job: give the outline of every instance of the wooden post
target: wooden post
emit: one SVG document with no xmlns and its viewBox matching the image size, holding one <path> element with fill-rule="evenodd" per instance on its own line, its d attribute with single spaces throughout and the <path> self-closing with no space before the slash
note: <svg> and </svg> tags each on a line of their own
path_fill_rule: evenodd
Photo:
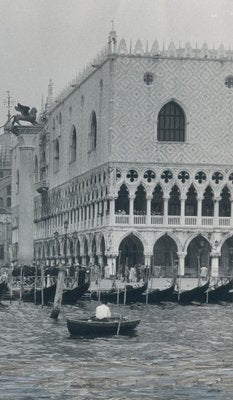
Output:
<svg viewBox="0 0 233 400">
<path fill-rule="evenodd" d="M 43 308 L 44 305 L 44 267 L 42 263 L 41 268 L 41 304 Z"/>
<path fill-rule="evenodd" d="M 56 291 L 53 308 L 51 313 L 50 318 L 57 319 L 61 309 L 61 305 L 62 301 L 64 284 L 65 272 L 65 266 L 61 265 L 60 265 L 57 282 Z"/>
<path fill-rule="evenodd" d="M 35 273 L 34 288 L 34 304 L 36 304 L 36 297 L 37 283 L 37 265 L 35 265 Z"/>
<path fill-rule="evenodd" d="M 12 265 L 10 268 L 9 286 L 10 296 L 10 305 L 12 301 L 13 291 L 13 287 L 12 289 L 13 285 L 13 280 L 12 269 Z"/>
<path fill-rule="evenodd" d="M 23 267 L 21 264 L 20 269 L 20 297 L 19 301 L 21 304 L 22 299 L 23 285 Z"/>
</svg>

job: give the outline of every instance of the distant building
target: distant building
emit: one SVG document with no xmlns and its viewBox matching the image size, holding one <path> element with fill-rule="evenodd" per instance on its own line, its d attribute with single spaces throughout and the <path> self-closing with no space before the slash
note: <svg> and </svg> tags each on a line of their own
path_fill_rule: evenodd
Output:
<svg viewBox="0 0 233 400">
<path fill-rule="evenodd" d="M 11 155 L 11 136 L 8 131 L 0 136 L 0 266 L 6 266 L 10 264 L 9 251 L 9 247 L 11 243 L 11 166 L 12 162 Z"/>
<path fill-rule="evenodd" d="M 177 266 L 179 275 L 198 276 L 201 265 L 206 265 L 214 276 L 224 276 L 233 274 L 233 148 L 232 144 L 233 124 L 233 52 L 225 50 L 222 44 L 217 50 L 208 48 L 205 43 L 201 49 L 193 48 L 188 42 L 184 48 L 176 48 L 172 42 L 167 49 L 160 49 L 156 40 L 150 49 L 144 48 L 139 40 L 133 48 L 128 48 L 123 39 L 118 45 L 116 33 L 112 31 L 109 36 L 108 48 L 77 78 L 55 102 L 48 101 L 50 108 L 46 110 L 47 122 L 34 143 L 34 192 L 27 195 L 34 197 L 34 259 L 53 265 L 61 258 L 67 258 L 70 262 L 108 264 L 113 275 L 126 263 L 130 266 L 141 263 L 153 266 L 154 273 L 163 276 L 173 276 Z M 13 150 L 16 158 L 13 174 L 13 205 L 16 221 L 21 217 L 17 214 L 20 171 L 17 166 L 18 143 Z M 16 222 L 13 246 L 15 261 L 19 260 Z"/>
</svg>

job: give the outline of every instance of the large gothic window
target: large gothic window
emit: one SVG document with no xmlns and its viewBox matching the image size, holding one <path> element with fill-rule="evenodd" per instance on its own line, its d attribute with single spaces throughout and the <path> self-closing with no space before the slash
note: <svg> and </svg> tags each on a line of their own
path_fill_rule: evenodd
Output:
<svg viewBox="0 0 233 400">
<path fill-rule="evenodd" d="M 89 150 L 91 151 L 95 149 L 96 149 L 97 139 L 97 122 L 96 113 L 93 111 L 91 115 L 90 135 L 90 143 Z"/>
<path fill-rule="evenodd" d="M 163 106 L 159 113 L 158 117 L 158 121 L 157 136 L 158 141 L 166 141 L 185 142 L 185 115 L 182 109 L 178 104 L 172 101 Z"/>
</svg>

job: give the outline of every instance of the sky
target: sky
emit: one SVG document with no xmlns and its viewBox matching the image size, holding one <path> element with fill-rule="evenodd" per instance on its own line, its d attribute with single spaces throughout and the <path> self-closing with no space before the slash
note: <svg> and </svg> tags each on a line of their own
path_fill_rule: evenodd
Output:
<svg viewBox="0 0 233 400">
<path fill-rule="evenodd" d="M 176 46 L 183 45 L 188 41 L 194 46 L 201 47 L 205 41 L 209 47 L 218 47 L 222 42 L 226 48 L 233 47 L 233 0 L 0 0 L 0 126 L 7 121 L 7 107 L 3 104 L 9 90 L 13 100 L 13 106 L 19 102 L 24 105 L 35 106 L 40 112 L 42 95 L 46 99 L 49 80 L 52 79 L 54 86 L 54 95 L 58 94 L 94 57 L 106 44 L 111 25 L 113 19 L 119 42 L 122 37 L 129 43 L 131 39 L 134 45 L 139 38 L 145 46 L 147 40 L 150 48 L 156 38 L 161 46 L 165 43 L 166 48 L 172 39 Z M 12 106 L 11 114 L 16 112 Z"/>
</svg>

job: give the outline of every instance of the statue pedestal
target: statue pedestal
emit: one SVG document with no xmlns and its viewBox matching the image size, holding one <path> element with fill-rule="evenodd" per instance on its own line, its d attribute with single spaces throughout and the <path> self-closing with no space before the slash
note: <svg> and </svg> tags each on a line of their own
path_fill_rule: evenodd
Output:
<svg viewBox="0 0 233 400">
<path fill-rule="evenodd" d="M 33 247 L 33 231 L 34 209 L 34 174 L 35 142 L 37 134 L 44 128 L 40 124 L 35 126 L 17 126 L 17 134 L 19 154 L 19 188 L 18 186 L 19 194 L 19 201 L 18 205 L 19 209 L 19 225 L 18 248 L 18 262 L 25 265 L 32 264 L 34 256 Z"/>
</svg>

